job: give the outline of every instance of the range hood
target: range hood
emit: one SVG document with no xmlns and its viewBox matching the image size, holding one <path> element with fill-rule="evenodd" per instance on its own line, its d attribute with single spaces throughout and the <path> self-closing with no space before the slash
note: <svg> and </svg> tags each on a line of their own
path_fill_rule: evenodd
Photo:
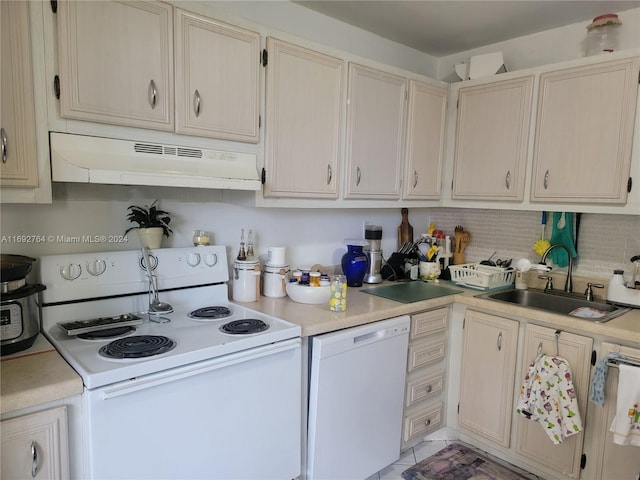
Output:
<svg viewBox="0 0 640 480">
<path fill-rule="evenodd" d="M 257 170 L 256 155 L 250 154 L 155 143 L 51 132 L 50 141 L 52 176 L 53 181 L 84 183 L 164 186 L 221 189 L 250 190 L 260 190 L 261 184 Z"/>
</svg>

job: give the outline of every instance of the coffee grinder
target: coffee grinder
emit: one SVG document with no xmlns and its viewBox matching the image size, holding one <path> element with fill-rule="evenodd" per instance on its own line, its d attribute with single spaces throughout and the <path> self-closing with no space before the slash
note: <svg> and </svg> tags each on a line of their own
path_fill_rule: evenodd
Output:
<svg viewBox="0 0 640 480">
<path fill-rule="evenodd" d="M 382 256 L 381 246 L 382 230 L 382 226 L 372 225 L 365 225 L 365 239 L 367 240 L 369 245 L 364 250 L 369 260 L 369 268 L 363 279 L 364 283 L 374 284 L 382 282 L 381 270 Z"/>
</svg>

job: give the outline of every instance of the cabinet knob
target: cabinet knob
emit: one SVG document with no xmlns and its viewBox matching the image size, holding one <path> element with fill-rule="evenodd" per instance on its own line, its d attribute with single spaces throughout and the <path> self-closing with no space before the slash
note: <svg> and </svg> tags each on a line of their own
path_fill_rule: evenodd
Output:
<svg viewBox="0 0 640 480">
<path fill-rule="evenodd" d="M 431 393 L 433 389 L 432 385 L 428 385 L 426 388 L 426 392 L 429 393 Z"/>
<path fill-rule="evenodd" d="M 428 426 L 430 426 L 431 422 L 431 419 L 430 418 L 426 420 L 425 424 Z"/>
<path fill-rule="evenodd" d="M 33 478 L 35 478 L 37 474 L 40 467 L 40 458 L 38 452 L 37 444 L 34 440 L 31 443 L 31 453 L 32 463 L 31 474 Z"/>
<path fill-rule="evenodd" d="M 201 103 L 201 97 L 199 91 L 196 89 L 194 92 L 193 106 L 194 110 L 195 116 L 198 117 L 200 113 Z"/>
<path fill-rule="evenodd" d="M 4 128 L 0 128 L 1 146 L 1 159 L 3 164 L 6 164 L 7 160 L 7 138 L 6 133 Z"/>
<path fill-rule="evenodd" d="M 156 85 L 153 79 L 152 79 L 149 84 L 148 92 L 149 94 L 149 102 L 151 106 L 152 109 L 155 109 L 156 104 L 157 100 L 157 90 Z"/>
<path fill-rule="evenodd" d="M 549 174 L 550 174 L 549 170 L 546 170 L 544 177 L 543 184 L 545 190 L 548 189 L 549 178 Z"/>
</svg>

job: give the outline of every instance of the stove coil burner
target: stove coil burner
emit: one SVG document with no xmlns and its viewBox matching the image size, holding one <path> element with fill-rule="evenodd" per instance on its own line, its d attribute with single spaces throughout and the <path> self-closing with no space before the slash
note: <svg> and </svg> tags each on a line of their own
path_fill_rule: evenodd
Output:
<svg viewBox="0 0 640 480">
<path fill-rule="evenodd" d="M 144 335 L 140 335 L 122 338 L 115 340 L 100 348 L 99 353 L 103 356 L 110 358 L 122 359 L 141 358 L 157 355 L 168 352 L 176 346 L 176 342 L 164 336 Z"/>
<path fill-rule="evenodd" d="M 209 306 L 207 307 L 200 308 L 189 313 L 188 317 L 195 319 L 218 319 L 225 318 L 231 316 L 232 312 L 228 307 L 222 306 Z"/>
<path fill-rule="evenodd" d="M 116 327 L 105 329 L 88 332 L 77 335 L 78 338 L 85 340 L 99 340 L 110 339 L 120 337 L 136 331 L 136 328 L 133 326 L 119 326 L 121 327 Z"/>
<path fill-rule="evenodd" d="M 261 332 L 269 328 L 269 325 L 263 321 L 258 319 L 244 319 L 240 320 L 236 320 L 225 324 L 220 327 L 221 331 L 228 334 L 252 334 Z"/>
</svg>

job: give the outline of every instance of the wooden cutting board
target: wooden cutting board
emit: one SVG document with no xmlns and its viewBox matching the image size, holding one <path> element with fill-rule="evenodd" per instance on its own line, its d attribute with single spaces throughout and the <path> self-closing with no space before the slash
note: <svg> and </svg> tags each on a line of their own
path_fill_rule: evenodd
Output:
<svg viewBox="0 0 640 480">
<path fill-rule="evenodd" d="M 402 208 L 401 211 L 402 217 L 402 221 L 398 229 L 398 250 L 402 244 L 406 242 L 413 242 L 413 227 L 409 224 L 408 217 L 408 208 Z"/>
</svg>

